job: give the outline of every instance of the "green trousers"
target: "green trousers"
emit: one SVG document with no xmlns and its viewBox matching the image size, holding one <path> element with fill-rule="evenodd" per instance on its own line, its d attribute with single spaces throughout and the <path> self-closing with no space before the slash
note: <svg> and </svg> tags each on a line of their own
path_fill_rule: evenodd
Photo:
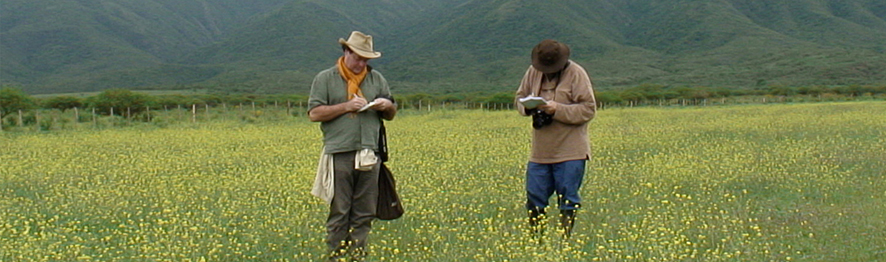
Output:
<svg viewBox="0 0 886 262">
<path fill-rule="evenodd" d="M 356 150 L 349 152 L 333 154 L 334 172 L 334 194 L 326 224 L 327 230 L 327 244 L 331 252 L 348 252 L 352 250 L 362 251 L 366 245 L 372 222 L 376 215 L 378 191 L 378 179 L 380 164 L 376 164 L 370 171 L 359 171 L 354 168 Z"/>
</svg>

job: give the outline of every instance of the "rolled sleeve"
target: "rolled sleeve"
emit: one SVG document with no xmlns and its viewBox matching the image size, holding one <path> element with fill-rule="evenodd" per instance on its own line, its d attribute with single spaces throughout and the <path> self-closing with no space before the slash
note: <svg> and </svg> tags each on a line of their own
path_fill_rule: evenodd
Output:
<svg viewBox="0 0 886 262">
<path fill-rule="evenodd" d="M 327 79 L 329 77 L 324 77 L 323 74 L 328 72 L 322 72 L 316 77 L 315 77 L 312 83 L 308 103 L 308 111 L 312 110 L 318 106 L 325 105 L 330 105 L 329 96 L 329 91 Z"/>
</svg>

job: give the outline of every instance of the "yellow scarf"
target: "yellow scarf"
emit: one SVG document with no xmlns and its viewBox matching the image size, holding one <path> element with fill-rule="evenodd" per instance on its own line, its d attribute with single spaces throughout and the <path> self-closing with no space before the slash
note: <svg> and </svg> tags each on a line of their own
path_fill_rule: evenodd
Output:
<svg viewBox="0 0 886 262">
<path fill-rule="evenodd" d="M 368 70 L 364 69 L 359 74 L 355 74 L 349 69 L 345 65 L 343 56 L 338 61 L 338 67 L 339 71 L 343 78 L 347 83 L 347 100 L 353 99 L 355 94 L 359 95 L 361 97 L 365 98 L 360 87 L 360 86 L 366 75 Z"/>
</svg>

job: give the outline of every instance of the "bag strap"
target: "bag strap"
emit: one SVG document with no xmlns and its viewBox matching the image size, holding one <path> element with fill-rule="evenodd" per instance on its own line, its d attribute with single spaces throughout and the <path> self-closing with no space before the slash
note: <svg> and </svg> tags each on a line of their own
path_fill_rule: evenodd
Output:
<svg viewBox="0 0 886 262">
<path fill-rule="evenodd" d="M 382 163 L 387 162 L 389 158 L 388 151 L 387 142 L 386 129 L 384 124 L 384 120 L 382 120 L 381 116 L 382 112 L 378 112 L 380 121 L 379 133 L 378 142 L 379 157 Z M 392 97 L 382 96 L 378 97 L 383 98 L 390 100 L 393 104 L 395 101 Z"/>
<path fill-rule="evenodd" d="M 379 149 L 379 158 L 380 158 L 382 162 L 387 162 L 389 157 L 388 156 L 387 140 L 386 135 L 386 129 L 383 122 L 382 122 L 379 129 L 378 147 Z"/>
</svg>

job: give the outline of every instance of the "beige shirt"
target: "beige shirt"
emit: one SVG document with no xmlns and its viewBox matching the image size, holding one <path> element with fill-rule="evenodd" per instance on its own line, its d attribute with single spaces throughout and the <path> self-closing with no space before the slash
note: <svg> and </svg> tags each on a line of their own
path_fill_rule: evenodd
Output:
<svg viewBox="0 0 886 262">
<path fill-rule="evenodd" d="M 591 81 L 585 69 L 571 60 L 568 66 L 563 70 L 558 78 L 551 81 L 546 81 L 543 73 L 530 66 L 527 70 L 516 93 L 516 99 L 533 95 L 542 97 L 546 100 L 561 103 L 554 115 L 552 124 L 538 129 L 533 129 L 533 136 L 529 161 L 543 164 L 558 163 L 571 160 L 591 159 L 591 152 L 588 134 L 588 122 L 594 118 L 596 111 L 596 104 Z M 527 115 L 524 108 L 520 103 L 515 101 L 516 108 L 521 115 Z"/>
</svg>

